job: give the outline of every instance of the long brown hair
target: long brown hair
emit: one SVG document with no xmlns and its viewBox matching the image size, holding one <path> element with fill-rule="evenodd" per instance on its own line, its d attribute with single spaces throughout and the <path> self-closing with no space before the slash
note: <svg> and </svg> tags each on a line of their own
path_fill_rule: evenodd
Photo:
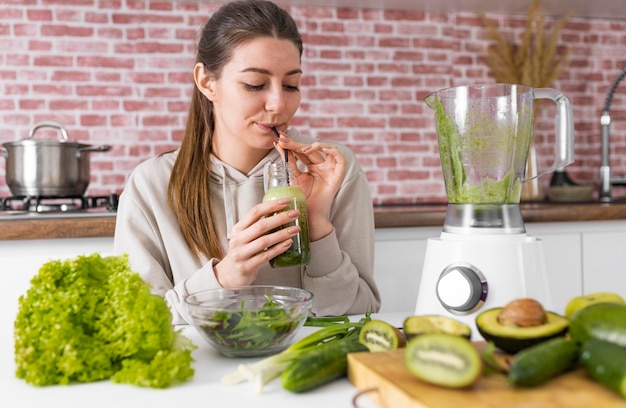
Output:
<svg viewBox="0 0 626 408">
<path fill-rule="evenodd" d="M 214 123 L 213 104 L 195 87 L 193 92 L 184 134 L 168 185 L 168 202 L 178 219 L 183 236 L 188 246 L 198 255 L 221 258 L 223 254 L 212 213 L 210 203 L 210 157 L 212 150 Z M 297 46 L 301 57 L 303 48 L 302 40 L 294 20 L 287 12 L 270 1 L 262 0 L 241 0 L 225 4 L 213 14 L 201 31 L 197 49 L 196 62 L 201 64 L 216 78 L 220 77 L 225 64 L 229 62 L 236 47 L 244 42 L 261 37 L 270 37 L 289 40 Z"/>
</svg>

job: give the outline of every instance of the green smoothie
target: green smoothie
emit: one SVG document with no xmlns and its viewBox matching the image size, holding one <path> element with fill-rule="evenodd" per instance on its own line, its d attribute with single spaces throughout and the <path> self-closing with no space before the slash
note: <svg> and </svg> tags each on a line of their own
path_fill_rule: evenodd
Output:
<svg viewBox="0 0 626 408">
<path fill-rule="evenodd" d="M 471 138 L 472 144 L 464 145 L 456 125 L 446 113 L 443 105 L 439 99 L 432 100 L 432 107 L 435 111 L 435 118 L 438 137 L 438 143 L 442 168 L 446 185 L 446 192 L 449 202 L 457 204 L 476 203 L 491 203 L 496 204 L 519 203 L 521 192 L 521 179 L 515 175 L 515 168 L 511 169 L 498 180 L 490 177 L 485 177 L 477 182 L 468 182 L 462 153 L 471 154 L 467 149 L 474 149 L 470 152 L 482 158 L 478 149 L 487 149 L 480 137 Z M 508 129 L 499 129 L 494 126 L 483 124 L 476 129 L 465 130 L 470 132 L 490 132 L 492 140 L 499 140 L 492 135 L 500 135 L 505 141 L 507 137 L 517 137 Z M 527 145 L 520 147 L 522 152 L 527 149 Z M 503 156 L 507 153 L 504 146 L 502 150 Z M 522 133 L 529 129 L 521 128 Z M 494 166 L 494 164 L 485 163 L 489 165 Z M 519 157 L 527 157 L 523 155 Z"/>
<path fill-rule="evenodd" d="M 275 187 L 268 189 L 263 199 L 263 202 L 276 199 L 289 198 L 293 201 L 282 211 L 287 211 L 295 209 L 300 211 L 300 217 L 291 223 L 283 225 L 279 229 L 286 228 L 293 225 L 300 226 L 300 231 L 297 235 L 293 237 L 293 242 L 290 248 L 285 252 L 270 260 L 270 264 L 273 268 L 300 265 L 307 265 L 310 260 L 310 248 L 308 222 L 305 196 L 299 187 L 295 185 L 287 186 Z"/>
</svg>

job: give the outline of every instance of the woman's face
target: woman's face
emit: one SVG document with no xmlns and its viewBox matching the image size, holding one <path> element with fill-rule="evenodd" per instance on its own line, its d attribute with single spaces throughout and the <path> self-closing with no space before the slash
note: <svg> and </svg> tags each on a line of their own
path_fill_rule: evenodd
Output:
<svg viewBox="0 0 626 408">
<path fill-rule="evenodd" d="M 300 81 L 302 73 L 298 48 L 291 41 L 267 37 L 262 37 L 243 43 L 234 50 L 232 58 L 223 68 L 221 77 L 217 79 L 209 77 L 199 80 L 205 70 L 196 68 L 196 82 L 204 95 L 214 103 L 215 127 L 213 149 L 219 158 L 228 162 L 235 158 L 243 159 L 242 155 L 254 155 L 259 160 L 272 148 L 276 137 L 271 128 L 275 126 L 278 130 L 286 130 L 301 102 Z"/>
</svg>

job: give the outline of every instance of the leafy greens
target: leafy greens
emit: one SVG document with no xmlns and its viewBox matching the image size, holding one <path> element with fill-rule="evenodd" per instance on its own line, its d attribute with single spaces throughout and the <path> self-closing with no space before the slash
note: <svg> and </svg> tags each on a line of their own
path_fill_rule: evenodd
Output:
<svg viewBox="0 0 626 408">
<path fill-rule="evenodd" d="M 261 350 L 273 345 L 278 344 L 286 337 L 291 335 L 294 328 L 299 325 L 299 321 L 285 311 L 281 303 L 266 295 L 266 301 L 261 308 L 246 310 L 244 303 L 245 299 L 241 299 L 240 308 L 233 310 L 227 310 L 216 312 L 212 316 L 207 316 L 205 324 L 201 325 L 202 330 L 217 343 L 230 349 L 249 350 Z"/>
<path fill-rule="evenodd" d="M 150 288 L 139 275 L 131 270 L 126 256 L 101 257 L 98 253 L 69 260 L 53 260 L 44 264 L 33 279 L 27 293 L 19 298 L 19 310 L 14 325 L 16 376 L 33 385 L 40 386 L 78 382 L 90 382 L 109 379 L 116 383 L 124 383 L 153 388 L 166 388 L 177 382 L 184 382 L 194 376 L 191 352 L 196 346 L 171 325 L 171 313 L 164 299 L 150 292 Z"/>
</svg>

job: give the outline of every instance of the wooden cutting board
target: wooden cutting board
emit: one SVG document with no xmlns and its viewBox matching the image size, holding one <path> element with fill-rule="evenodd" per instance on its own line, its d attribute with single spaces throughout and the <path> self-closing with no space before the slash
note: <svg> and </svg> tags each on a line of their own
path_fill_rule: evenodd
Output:
<svg viewBox="0 0 626 408">
<path fill-rule="evenodd" d="M 560 376 L 539 387 L 527 389 L 518 389 L 507 384 L 505 376 L 498 374 L 484 376 L 469 389 L 462 390 L 450 389 L 429 384 L 414 377 L 404 365 L 402 349 L 385 352 L 366 352 L 352 353 L 348 355 L 348 379 L 359 391 L 370 390 L 366 394 L 383 408 L 491 408 L 611 408 L 615 407 L 626 408 L 626 400 L 599 384 L 588 378 L 583 368 Z"/>
</svg>

